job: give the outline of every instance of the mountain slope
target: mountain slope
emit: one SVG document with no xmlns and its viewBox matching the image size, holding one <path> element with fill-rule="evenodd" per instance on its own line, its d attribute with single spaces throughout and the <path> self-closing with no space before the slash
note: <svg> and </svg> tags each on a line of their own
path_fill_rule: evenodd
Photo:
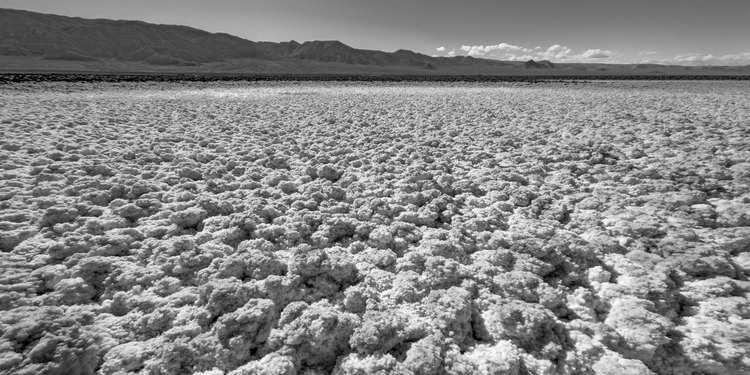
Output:
<svg viewBox="0 0 750 375">
<path fill-rule="evenodd" d="M 353 48 L 338 41 L 286 42 L 279 43 L 251 41 L 223 33 L 212 33 L 184 26 L 150 24 L 139 21 L 126 21 L 99 19 L 86 19 L 44 14 L 18 10 L 0 9 L 0 55 L 37 57 L 55 60 L 92 61 L 106 59 L 162 65 L 192 65 L 246 58 L 273 60 L 293 59 L 326 63 L 339 63 L 360 65 L 424 67 L 428 65 L 463 65 L 465 60 L 438 59 L 409 51 L 401 50 L 394 53 Z"/>
<path fill-rule="evenodd" d="M 267 57 L 267 53 L 256 43 L 226 34 L 215 34 L 184 26 L 158 25 L 137 21 L 119 21 L 100 19 L 85 19 L 43 14 L 24 11 L 2 9 L 0 16 L 0 54 L 15 56 L 36 56 L 50 59 L 79 60 L 112 59 L 126 61 L 140 61 L 158 64 L 185 64 L 221 61 L 230 58 Z"/>
</svg>

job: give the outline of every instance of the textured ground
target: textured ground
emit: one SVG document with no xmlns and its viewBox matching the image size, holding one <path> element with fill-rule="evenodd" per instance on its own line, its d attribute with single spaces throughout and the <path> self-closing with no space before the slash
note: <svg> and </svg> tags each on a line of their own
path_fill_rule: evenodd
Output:
<svg viewBox="0 0 750 375">
<path fill-rule="evenodd" d="M 490 84 L 104 84 L 43 83 L 0 85 L 0 373 L 25 374 L 285 374 L 306 373 L 373 374 L 747 374 L 750 370 L 750 88 L 747 82 L 598 82 L 594 83 Z"/>
</svg>

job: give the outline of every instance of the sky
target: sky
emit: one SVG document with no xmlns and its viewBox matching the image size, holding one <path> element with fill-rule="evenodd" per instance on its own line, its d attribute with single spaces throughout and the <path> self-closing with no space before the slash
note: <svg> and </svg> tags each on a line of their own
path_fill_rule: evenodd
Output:
<svg viewBox="0 0 750 375">
<path fill-rule="evenodd" d="M 669 63 L 684 65 L 750 65 L 750 0 L 403 0 L 70 0 L 0 0 L 0 8 L 12 8 L 88 18 L 132 19 L 155 23 L 185 25 L 213 32 L 224 32 L 255 41 L 277 41 L 339 40 L 352 47 L 388 51 L 406 49 L 430 55 L 446 56 L 465 55 L 504 60 L 550 60 L 554 62 Z"/>
</svg>

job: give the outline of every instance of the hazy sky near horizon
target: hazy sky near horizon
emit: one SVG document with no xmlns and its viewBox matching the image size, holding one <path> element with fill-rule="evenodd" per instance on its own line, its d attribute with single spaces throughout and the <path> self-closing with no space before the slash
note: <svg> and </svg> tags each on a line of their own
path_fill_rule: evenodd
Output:
<svg viewBox="0 0 750 375">
<path fill-rule="evenodd" d="M 156 23 L 185 25 L 213 32 L 225 32 L 255 41 L 276 41 L 339 40 L 353 47 L 391 51 L 403 48 L 431 55 L 462 55 L 509 60 L 547 59 L 556 62 L 574 61 L 635 63 L 640 62 L 675 63 L 686 65 L 750 65 L 750 0 L 536 0 L 532 1 L 486 0 L 221 0 L 0 0 L 0 7 L 90 18 L 130 19 Z"/>
</svg>

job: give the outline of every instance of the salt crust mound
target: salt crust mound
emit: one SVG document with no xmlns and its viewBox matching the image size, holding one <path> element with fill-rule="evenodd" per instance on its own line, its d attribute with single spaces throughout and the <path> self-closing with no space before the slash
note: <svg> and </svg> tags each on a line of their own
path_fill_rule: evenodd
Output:
<svg viewBox="0 0 750 375">
<path fill-rule="evenodd" d="M 285 83 L 281 84 L 21 84 L 0 87 L 0 310 L 0 374 L 379 374 L 746 374 L 750 372 L 750 129 L 750 92 L 744 82 L 596 83 L 522 85 Z"/>
</svg>

